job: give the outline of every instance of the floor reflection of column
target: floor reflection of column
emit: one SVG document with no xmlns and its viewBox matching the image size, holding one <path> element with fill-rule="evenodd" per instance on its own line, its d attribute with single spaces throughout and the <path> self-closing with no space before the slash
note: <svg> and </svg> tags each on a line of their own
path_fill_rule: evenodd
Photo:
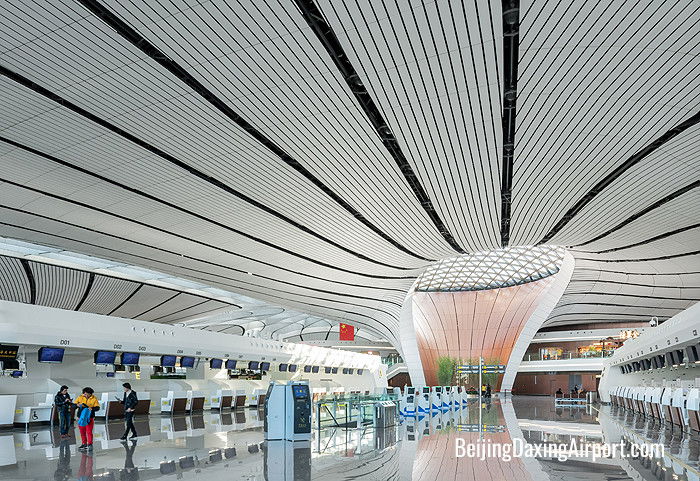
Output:
<svg viewBox="0 0 700 481">
<path fill-rule="evenodd" d="M 516 417 L 512 402 L 505 398 L 501 403 L 501 407 L 503 412 L 504 422 L 511 439 L 518 439 L 525 443 L 525 439 L 524 438 Z M 530 478 L 536 480 L 547 479 L 547 476 L 542 469 L 541 465 L 536 459 L 529 457 L 522 457 L 522 464 L 529 474 Z"/>
<path fill-rule="evenodd" d="M 499 432 L 495 429 L 491 429 L 494 419 L 497 425 L 504 424 L 516 427 L 516 437 L 520 433 L 511 403 L 503 405 L 503 414 L 499 403 L 493 403 L 484 417 L 490 423 L 484 433 L 460 431 L 459 424 L 450 423 L 449 428 L 432 431 L 429 436 L 424 436 L 418 441 L 413 465 L 412 476 L 413 481 L 456 480 L 499 481 L 507 479 L 522 481 L 539 481 L 547 478 L 532 459 L 536 466 L 527 466 L 527 459 L 513 458 L 507 461 L 499 457 L 491 456 L 484 459 L 457 456 L 456 448 L 458 439 L 465 439 L 465 445 L 481 443 L 481 445 L 512 444 L 512 438 L 509 431 Z M 470 409 L 487 409 L 477 405 Z M 507 412 L 509 418 L 503 419 Z M 484 441 L 479 441 L 482 435 Z"/>
</svg>

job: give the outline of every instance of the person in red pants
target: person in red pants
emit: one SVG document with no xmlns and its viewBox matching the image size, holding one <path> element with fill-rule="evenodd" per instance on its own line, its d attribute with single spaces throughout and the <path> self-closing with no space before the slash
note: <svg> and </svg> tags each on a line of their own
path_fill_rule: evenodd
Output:
<svg viewBox="0 0 700 481">
<path fill-rule="evenodd" d="M 92 454 L 83 453 L 80 464 L 78 475 L 78 481 L 88 481 L 92 480 L 94 476 L 93 469 L 93 461 Z"/>
<path fill-rule="evenodd" d="M 81 450 L 92 450 L 93 446 L 93 433 L 95 414 L 100 408 L 99 403 L 94 395 L 94 390 L 89 387 L 85 387 L 82 391 L 82 393 L 75 401 L 78 411 L 78 423 L 82 444 L 78 449 Z"/>
</svg>

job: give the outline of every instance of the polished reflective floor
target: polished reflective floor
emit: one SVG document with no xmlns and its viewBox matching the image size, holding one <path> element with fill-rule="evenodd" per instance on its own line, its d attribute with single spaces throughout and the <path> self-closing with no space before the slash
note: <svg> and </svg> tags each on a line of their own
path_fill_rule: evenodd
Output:
<svg viewBox="0 0 700 481">
<path fill-rule="evenodd" d="M 634 480 L 639 479 L 698 480 L 699 438 L 608 406 L 555 408 L 552 398 L 517 397 L 512 399 L 479 404 L 475 401 L 463 409 L 420 419 L 406 419 L 396 426 L 378 430 L 370 426 L 358 429 L 326 428 L 315 432 L 310 443 L 263 442 L 262 422 L 256 410 L 174 417 L 151 416 L 137 421 L 139 436 L 135 442 L 121 444 L 122 422 L 96 424 L 94 450 L 90 455 L 77 451 L 76 436 L 63 440 L 49 427 L 0 432 L 0 480 L 144 480 L 148 479 L 267 480 L 499 480 Z M 590 455 L 566 458 L 567 450 L 545 450 L 521 457 L 486 456 L 484 460 L 457 456 L 458 439 L 483 445 L 512 444 L 518 439 L 525 445 L 554 447 L 576 443 L 596 446 L 602 443 L 661 442 L 666 449 L 664 457 L 640 458 L 611 457 L 595 459 Z"/>
</svg>

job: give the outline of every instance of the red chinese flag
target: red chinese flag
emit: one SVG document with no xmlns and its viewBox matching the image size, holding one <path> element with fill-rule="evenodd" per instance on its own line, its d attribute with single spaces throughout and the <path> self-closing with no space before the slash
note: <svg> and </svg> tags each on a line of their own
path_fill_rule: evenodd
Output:
<svg viewBox="0 0 700 481">
<path fill-rule="evenodd" d="M 341 323 L 340 326 L 339 336 L 339 340 L 344 341 L 354 341 L 354 326 L 347 324 Z"/>
</svg>

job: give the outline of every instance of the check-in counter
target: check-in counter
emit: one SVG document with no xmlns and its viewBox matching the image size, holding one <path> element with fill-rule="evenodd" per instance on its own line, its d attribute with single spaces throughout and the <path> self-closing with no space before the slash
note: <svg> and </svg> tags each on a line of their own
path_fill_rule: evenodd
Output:
<svg viewBox="0 0 700 481">
<path fill-rule="evenodd" d="M 233 391 L 231 390 L 221 389 L 216 391 L 210 398 L 210 409 L 216 409 L 221 410 L 232 407 L 233 397 Z"/>
<path fill-rule="evenodd" d="M 98 397 L 101 409 L 96 414 L 96 418 L 103 418 L 107 419 L 124 417 L 124 408 L 122 402 L 125 392 L 121 391 L 119 392 L 109 392 L 101 393 Z M 135 409 L 135 414 L 149 414 L 151 405 L 151 396 L 150 392 L 137 392 L 138 403 Z"/>
<path fill-rule="evenodd" d="M 700 431 L 700 388 L 689 388 L 687 396 L 686 405 L 688 417 L 688 424 L 691 430 L 696 431 Z"/>
<path fill-rule="evenodd" d="M 166 395 L 160 399 L 160 412 L 167 414 L 186 413 L 188 397 L 187 392 L 181 391 L 168 391 Z"/>
<path fill-rule="evenodd" d="M 658 420 L 662 420 L 663 418 L 661 403 L 662 396 L 665 390 L 661 387 L 653 387 L 651 393 L 651 402 L 652 416 Z"/>
<path fill-rule="evenodd" d="M 205 394 L 203 391 L 187 390 L 187 396 L 186 411 L 190 412 L 201 411 L 204 409 L 205 398 Z"/>
<path fill-rule="evenodd" d="M 671 400 L 671 407 L 672 423 L 683 428 L 687 425 L 686 408 L 686 398 L 687 388 L 676 388 L 673 392 Z"/>
<path fill-rule="evenodd" d="M 671 388 L 665 388 L 661 398 L 661 410 L 664 421 L 672 424 L 672 411 L 671 406 L 672 396 L 675 389 Z"/>
<path fill-rule="evenodd" d="M 638 387 L 634 387 L 632 390 L 633 410 L 638 413 L 645 414 L 644 405 L 644 399 L 643 401 L 644 393 L 646 388 L 640 386 Z"/>
<path fill-rule="evenodd" d="M 654 388 L 649 386 L 644 388 L 642 399 L 645 414 L 649 417 L 655 417 L 652 406 L 652 396 Z"/>
<path fill-rule="evenodd" d="M 264 401 L 266 393 L 266 389 L 257 388 L 253 390 L 253 393 L 248 402 L 248 406 L 251 407 L 262 408 Z"/>
<path fill-rule="evenodd" d="M 17 397 L 16 395 L 0 395 L 0 427 L 11 427 L 13 426 L 16 407 Z"/>
<path fill-rule="evenodd" d="M 15 408 L 14 413 L 14 423 L 17 424 L 24 425 L 26 429 L 30 423 L 51 423 L 52 405 L 48 404 L 42 404 L 35 406 L 24 406 Z"/>
<path fill-rule="evenodd" d="M 235 391 L 235 395 L 233 407 L 236 409 L 243 408 L 245 408 L 246 404 L 246 391 L 242 389 L 240 389 Z"/>
</svg>

